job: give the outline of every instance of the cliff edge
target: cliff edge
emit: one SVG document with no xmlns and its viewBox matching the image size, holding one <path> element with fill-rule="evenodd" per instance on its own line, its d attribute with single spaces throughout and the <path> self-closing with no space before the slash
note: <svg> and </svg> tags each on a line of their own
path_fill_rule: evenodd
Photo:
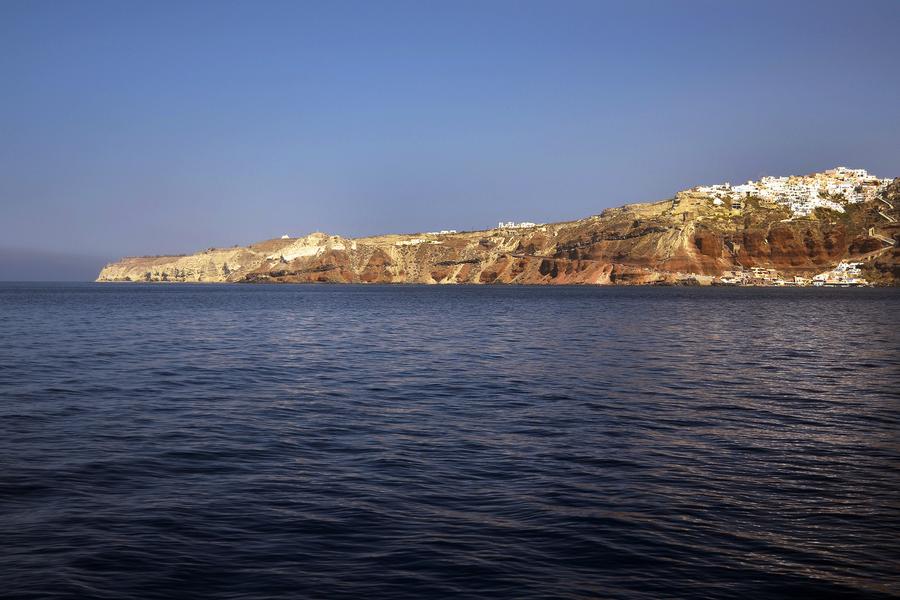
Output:
<svg viewBox="0 0 900 600">
<path fill-rule="evenodd" d="M 900 282 L 900 179 L 886 181 L 876 192 L 852 202 L 836 203 L 828 200 L 800 215 L 792 211 L 791 205 L 747 192 L 723 198 L 700 187 L 678 193 L 674 198 L 657 202 L 622 206 L 578 221 L 544 224 L 509 225 L 480 231 L 387 235 L 352 239 L 318 232 L 299 238 L 273 239 L 243 247 L 213 248 L 188 256 L 129 257 L 103 267 L 96 281 L 183 282 L 292 282 L 381 283 L 649 284 L 656 283 L 707 283 L 727 271 L 757 267 L 774 269 L 786 276 L 809 277 L 846 260 L 860 261 L 869 280 L 883 285 Z"/>
</svg>

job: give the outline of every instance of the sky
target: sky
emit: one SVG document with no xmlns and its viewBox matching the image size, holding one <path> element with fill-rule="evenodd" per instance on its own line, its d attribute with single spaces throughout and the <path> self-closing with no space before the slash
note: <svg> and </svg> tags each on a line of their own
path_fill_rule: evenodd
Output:
<svg viewBox="0 0 900 600">
<path fill-rule="evenodd" d="M 347 236 L 490 227 L 500 220 L 547 222 L 581 218 L 624 203 L 663 199 L 694 185 L 818 171 L 840 165 L 866 169 L 882 177 L 900 177 L 900 0 L 845 2 L 521 0 L 320 1 L 94 1 L 0 0 L 0 279 L 92 279 L 104 262 L 128 255 L 181 253 L 319 231 Z"/>
</svg>

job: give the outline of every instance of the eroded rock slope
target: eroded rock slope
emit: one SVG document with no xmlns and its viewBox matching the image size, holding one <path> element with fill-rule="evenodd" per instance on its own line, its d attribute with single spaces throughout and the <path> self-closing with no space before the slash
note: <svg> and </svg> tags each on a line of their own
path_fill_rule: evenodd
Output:
<svg viewBox="0 0 900 600">
<path fill-rule="evenodd" d="M 388 235 L 351 239 L 318 232 L 296 239 L 272 239 L 245 247 L 215 248 L 186 256 L 129 257 L 103 267 L 97 281 L 406 283 L 639 284 L 692 280 L 705 281 L 731 268 L 760 266 L 775 268 L 787 275 L 809 275 L 827 269 L 844 259 L 864 259 L 868 274 L 880 283 L 894 283 L 900 277 L 896 244 L 900 231 L 900 180 L 896 180 L 876 200 L 848 205 L 844 213 L 820 208 L 807 217 L 795 218 L 781 205 L 750 196 L 738 207 L 715 204 L 705 194 L 689 191 L 679 193 L 675 198 L 653 203 L 628 205 L 577 221 L 548 224 L 519 229 L 496 229 L 445 234 Z"/>
</svg>

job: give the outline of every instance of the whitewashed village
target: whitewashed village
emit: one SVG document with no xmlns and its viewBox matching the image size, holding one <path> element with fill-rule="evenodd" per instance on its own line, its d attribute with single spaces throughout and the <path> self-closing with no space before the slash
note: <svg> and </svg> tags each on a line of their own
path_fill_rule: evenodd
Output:
<svg viewBox="0 0 900 600">
<path fill-rule="evenodd" d="M 794 217 L 808 216 L 817 208 L 825 208 L 844 213 L 844 205 L 868 201 L 876 199 L 879 193 L 891 183 L 894 179 L 882 179 L 870 174 L 864 169 L 849 169 L 844 166 L 822 172 L 804 176 L 764 177 L 757 182 L 749 181 L 745 184 L 733 186 L 729 183 L 695 187 L 692 191 L 707 194 L 716 206 L 731 202 L 731 207 L 740 210 L 743 199 L 751 196 L 784 205 L 789 208 Z"/>
</svg>

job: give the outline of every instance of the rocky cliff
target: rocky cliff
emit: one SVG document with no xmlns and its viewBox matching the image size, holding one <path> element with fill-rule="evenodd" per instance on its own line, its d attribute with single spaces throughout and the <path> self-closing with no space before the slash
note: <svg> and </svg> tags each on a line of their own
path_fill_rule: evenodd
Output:
<svg viewBox="0 0 900 600">
<path fill-rule="evenodd" d="M 844 213 L 823 209 L 798 219 L 782 205 L 750 196 L 736 206 L 715 202 L 707 195 L 694 191 L 681 192 L 672 199 L 652 203 L 628 205 L 577 221 L 522 227 L 440 234 L 387 235 L 352 239 L 318 232 L 296 239 L 273 239 L 245 247 L 213 248 L 188 256 L 128 257 L 103 267 L 97 281 L 413 283 L 624 284 L 707 282 L 725 270 L 758 266 L 775 268 L 786 275 L 808 276 L 832 267 L 841 260 L 863 260 L 867 274 L 878 283 L 891 284 L 900 281 L 900 253 L 896 247 L 900 232 L 900 179 L 871 201 L 847 205 Z"/>
</svg>

